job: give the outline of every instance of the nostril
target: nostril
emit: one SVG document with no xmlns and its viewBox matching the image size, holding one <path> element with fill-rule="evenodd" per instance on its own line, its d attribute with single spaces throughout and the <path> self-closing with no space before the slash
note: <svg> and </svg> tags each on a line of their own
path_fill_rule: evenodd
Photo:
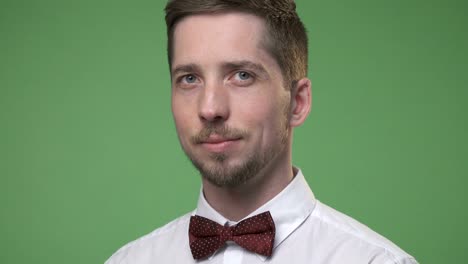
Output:
<svg viewBox="0 0 468 264">
<path fill-rule="evenodd" d="M 219 115 L 205 114 L 207 113 L 203 114 L 204 113 L 200 114 L 200 119 L 202 119 L 204 121 L 215 122 L 219 120 L 221 120 L 224 118 L 220 115 Z"/>
<path fill-rule="evenodd" d="M 220 109 L 216 111 L 201 111 L 199 115 L 199 116 L 202 121 L 209 122 L 218 122 L 225 121 L 228 117 L 228 111 L 227 111 L 223 109 Z"/>
</svg>

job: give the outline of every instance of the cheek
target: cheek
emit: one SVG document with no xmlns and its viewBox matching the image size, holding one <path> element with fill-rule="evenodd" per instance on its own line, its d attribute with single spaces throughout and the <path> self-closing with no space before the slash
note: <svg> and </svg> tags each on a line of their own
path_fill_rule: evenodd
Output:
<svg viewBox="0 0 468 264">
<path fill-rule="evenodd" d="M 288 123 L 288 110 L 289 102 L 287 98 L 283 97 L 279 98 L 273 98 L 265 104 L 261 115 L 262 119 L 258 121 L 261 122 L 263 126 L 263 139 L 265 144 L 272 144 L 272 141 L 276 141 L 283 140 L 287 131 Z"/>
<path fill-rule="evenodd" d="M 284 111 L 284 104 L 279 102 L 273 98 L 262 97 L 255 100 L 243 99 L 241 108 L 239 106 L 239 112 L 247 129 L 251 130 L 251 133 L 255 133 L 262 137 L 261 141 L 267 141 L 271 140 L 271 137 L 275 137 L 279 129 L 283 129 L 285 116 Z"/>
<path fill-rule="evenodd" d="M 172 113 L 177 132 L 180 138 L 185 134 L 188 126 L 188 122 L 194 118 L 187 115 L 187 113 L 191 113 L 190 109 L 189 109 L 187 104 L 185 104 L 179 100 L 178 100 L 174 98 L 172 100 Z"/>
</svg>

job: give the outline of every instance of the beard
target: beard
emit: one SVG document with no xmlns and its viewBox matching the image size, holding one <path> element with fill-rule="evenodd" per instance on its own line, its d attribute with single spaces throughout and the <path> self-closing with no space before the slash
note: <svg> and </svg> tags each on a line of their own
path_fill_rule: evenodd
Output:
<svg viewBox="0 0 468 264">
<path fill-rule="evenodd" d="M 220 187 L 225 187 L 230 188 L 239 186 L 244 184 L 260 173 L 262 169 L 266 167 L 273 160 L 284 150 L 287 144 L 288 134 L 288 117 L 284 116 L 281 121 L 276 135 L 277 141 L 269 145 L 265 148 L 254 148 L 252 152 L 245 155 L 240 162 L 234 164 L 230 158 L 229 153 L 212 153 L 208 156 L 208 160 L 198 156 L 193 153 L 187 148 L 182 145 L 184 151 L 194 166 L 200 173 L 202 177 L 214 185 Z M 232 128 L 224 124 L 211 124 L 206 126 L 197 134 L 190 138 L 191 143 L 195 145 L 199 144 L 207 139 L 211 135 L 218 135 L 224 138 L 237 138 L 248 139 L 250 134 L 246 131 Z"/>
<path fill-rule="evenodd" d="M 210 162 L 205 162 L 200 160 L 193 156 L 188 156 L 195 168 L 199 171 L 203 178 L 207 180 L 214 185 L 220 187 L 234 187 L 239 186 L 247 182 L 252 178 L 259 173 L 261 169 L 265 166 L 265 159 L 262 159 L 258 153 L 254 153 L 254 154 L 246 158 L 242 163 L 234 165 L 229 165 L 227 155 L 223 154 L 215 154 L 210 156 L 211 160 Z"/>
</svg>

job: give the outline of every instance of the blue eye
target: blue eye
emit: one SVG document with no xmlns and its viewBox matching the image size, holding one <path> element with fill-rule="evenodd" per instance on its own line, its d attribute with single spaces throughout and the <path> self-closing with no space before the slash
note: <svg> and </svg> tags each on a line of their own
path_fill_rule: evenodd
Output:
<svg viewBox="0 0 468 264">
<path fill-rule="evenodd" d="M 242 71 L 241 71 L 237 73 L 238 78 L 241 80 L 247 80 L 251 78 L 251 76 L 248 72 Z"/>
<path fill-rule="evenodd" d="M 183 80 L 187 83 L 195 83 L 197 78 L 193 75 L 190 74 L 185 76 L 184 75 Z"/>
<path fill-rule="evenodd" d="M 254 82 L 255 84 L 256 76 L 256 75 L 247 71 L 245 71 L 239 70 L 234 73 L 234 75 L 231 75 L 230 81 L 233 85 L 241 87 L 246 87 L 252 85 Z"/>
</svg>

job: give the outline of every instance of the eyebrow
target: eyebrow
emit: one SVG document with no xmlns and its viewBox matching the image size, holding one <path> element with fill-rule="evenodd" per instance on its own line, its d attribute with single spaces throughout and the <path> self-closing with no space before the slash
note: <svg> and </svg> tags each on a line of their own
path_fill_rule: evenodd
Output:
<svg viewBox="0 0 468 264">
<path fill-rule="evenodd" d="M 171 76 L 174 76 L 179 73 L 195 72 L 199 72 L 201 71 L 200 66 L 196 65 L 198 64 L 190 63 L 192 64 L 186 64 L 175 67 L 171 72 Z"/>
<path fill-rule="evenodd" d="M 252 70 L 256 72 L 263 77 L 268 78 L 269 76 L 268 72 L 262 64 L 257 63 L 247 60 L 240 60 L 238 61 L 232 61 L 221 63 L 221 67 L 224 71 L 228 71 L 238 69 L 248 69 Z M 191 63 L 189 64 L 185 64 L 176 66 L 171 72 L 171 76 L 174 76 L 178 74 L 183 73 L 202 72 L 201 67 L 197 64 Z"/>
<path fill-rule="evenodd" d="M 222 68 L 226 70 L 241 69 L 249 69 L 257 72 L 258 74 L 263 75 L 266 77 L 270 76 L 269 75 L 267 71 L 263 66 L 262 64 L 251 62 L 253 61 L 245 60 L 242 60 L 238 61 L 226 62 L 222 64 Z"/>
</svg>

